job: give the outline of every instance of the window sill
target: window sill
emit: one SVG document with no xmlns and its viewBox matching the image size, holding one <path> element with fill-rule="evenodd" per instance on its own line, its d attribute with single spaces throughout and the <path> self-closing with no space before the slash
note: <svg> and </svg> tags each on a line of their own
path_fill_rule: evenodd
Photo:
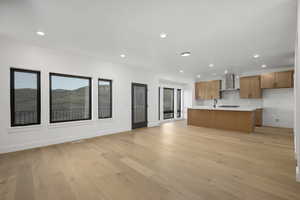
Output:
<svg viewBox="0 0 300 200">
<path fill-rule="evenodd" d="M 97 119 L 101 121 L 102 120 L 106 121 L 107 120 L 111 121 L 109 120 L 113 120 L 113 117 L 109 117 L 111 118 L 99 118 Z"/>
<path fill-rule="evenodd" d="M 78 120 L 80 121 L 73 121 L 65 122 L 49 123 L 48 126 L 49 129 L 56 128 L 72 127 L 77 126 L 83 126 L 90 125 L 94 123 L 94 120 L 80 120 L 82 121 Z"/>
<path fill-rule="evenodd" d="M 114 118 L 98 118 L 98 122 L 113 122 L 114 120 Z"/>
<path fill-rule="evenodd" d="M 45 127 L 41 124 L 37 124 L 37 125 L 20 126 L 13 127 L 9 127 L 8 129 L 8 133 L 10 134 L 23 132 L 27 132 L 36 131 L 41 129 Z"/>
</svg>

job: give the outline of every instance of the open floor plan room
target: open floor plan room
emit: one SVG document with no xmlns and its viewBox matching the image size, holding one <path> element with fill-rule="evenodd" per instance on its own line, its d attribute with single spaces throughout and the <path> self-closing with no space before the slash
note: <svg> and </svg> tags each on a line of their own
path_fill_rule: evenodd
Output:
<svg viewBox="0 0 300 200">
<path fill-rule="evenodd" d="M 70 0 L 66 1 L 48 0 L 0 0 L 0 200 L 300 200 L 300 72 L 299 68 L 300 24 L 300 0 L 102 0 Z"/>
</svg>

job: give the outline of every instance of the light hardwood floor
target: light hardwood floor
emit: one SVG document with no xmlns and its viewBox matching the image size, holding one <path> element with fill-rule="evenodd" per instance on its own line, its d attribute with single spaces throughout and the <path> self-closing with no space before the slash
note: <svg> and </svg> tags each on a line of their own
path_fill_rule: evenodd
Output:
<svg viewBox="0 0 300 200">
<path fill-rule="evenodd" d="M 185 121 L 165 123 L 160 127 L 140 129 L 124 133 L 90 139 L 77 143 L 68 143 L 24 151 L 0 155 L 0 199 L 33 200 L 68 200 L 72 199 L 81 200 L 178 200 L 217 200 L 237 199 L 246 200 L 269 200 L 300 199 L 300 183 L 295 182 L 295 165 L 293 150 L 292 134 L 266 133 L 257 133 L 249 134 L 217 130 L 198 127 L 187 126 Z"/>
</svg>

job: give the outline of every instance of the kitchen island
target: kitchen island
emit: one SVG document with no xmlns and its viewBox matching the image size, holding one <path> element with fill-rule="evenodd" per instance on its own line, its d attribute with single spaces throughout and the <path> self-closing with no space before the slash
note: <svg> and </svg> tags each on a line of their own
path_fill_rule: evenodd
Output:
<svg viewBox="0 0 300 200">
<path fill-rule="evenodd" d="M 228 130 L 244 132 L 250 133 L 254 131 L 255 126 L 256 122 L 256 114 L 257 108 L 249 107 L 234 107 L 230 108 L 218 107 L 215 108 L 211 106 L 198 106 L 196 107 L 188 108 L 188 125 L 192 125 L 197 126 L 212 128 Z"/>
</svg>

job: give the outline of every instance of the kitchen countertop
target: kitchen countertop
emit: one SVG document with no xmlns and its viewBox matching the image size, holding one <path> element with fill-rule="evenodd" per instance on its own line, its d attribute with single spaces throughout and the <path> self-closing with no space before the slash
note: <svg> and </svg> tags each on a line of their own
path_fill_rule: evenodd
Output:
<svg viewBox="0 0 300 200">
<path fill-rule="evenodd" d="M 254 110 L 259 109 L 261 108 L 247 106 L 233 107 L 218 107 L 218 105 L 215 109 L 213 106 L 192 106 L 194 107 L 189 107 L 189 109 L 194 109 L 211 110 L 216 110 L 233 111 L 256 111 Z"/>
</svg>

